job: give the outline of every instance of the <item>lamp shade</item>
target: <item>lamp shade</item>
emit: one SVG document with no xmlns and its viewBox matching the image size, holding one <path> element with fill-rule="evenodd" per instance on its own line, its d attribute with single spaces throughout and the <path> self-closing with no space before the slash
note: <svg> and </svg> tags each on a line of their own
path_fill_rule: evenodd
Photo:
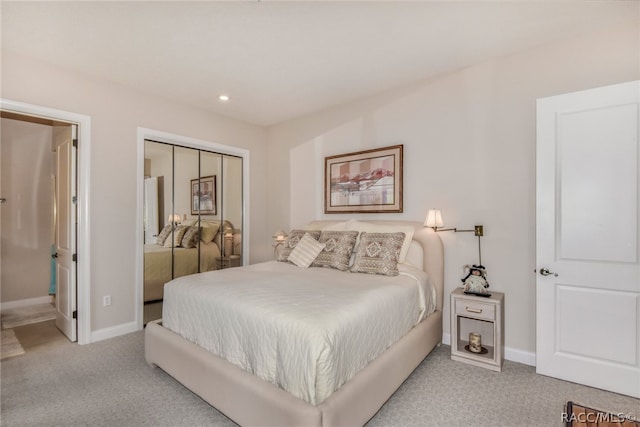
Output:
<svg viewBox="0 0 640 427">
<path fill-rule="evenodd" d="M 275 242 L 284 242 L 288 234 L 283 230 L 277 230 L 272 237 L 277 241 Z"/>
<path fill-rule="evenodd" d="M 427 216 L 424 223 L 424 226 L 433 228 L 442 227 L 443 223 L 441 214 L 440 210 L 434 209 L 430 209 L 427 214 Z"/>
</svg>

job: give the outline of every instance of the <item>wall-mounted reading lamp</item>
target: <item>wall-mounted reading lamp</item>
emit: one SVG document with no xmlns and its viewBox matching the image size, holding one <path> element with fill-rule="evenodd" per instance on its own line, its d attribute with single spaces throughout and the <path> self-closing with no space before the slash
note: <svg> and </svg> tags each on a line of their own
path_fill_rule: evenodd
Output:
<svg viewBox="0 0 640 427">
<path fill-rule="evenodd" d="M 481 240 L 480 240 L 483 235 L 483 225 L 478 225 L 474 226 L 474 229 L 460 230 L 456 228 L 441 228 L 443 224 L 442 216 L 440 210 L 434 209 L 430 209 L 427 214 L 424 224 L 425 227 L 430 227 L 436 232 L 446 231 L 463 232 L 474 232 L 474 235 L 478 237 L 478 245 L 479 257 L 478 266 L 482 266 L 481 257 Z"/>
</svg>

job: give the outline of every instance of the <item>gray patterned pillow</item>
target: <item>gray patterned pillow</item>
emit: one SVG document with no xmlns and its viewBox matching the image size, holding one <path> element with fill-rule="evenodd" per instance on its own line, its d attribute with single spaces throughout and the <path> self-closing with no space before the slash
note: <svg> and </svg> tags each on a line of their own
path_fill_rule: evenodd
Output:
<svg viewBox="0 0 640 427">
<path fill-rule="evenodd" d="M 156 244 L 163 246 L 167 238 L 171 233 L 174 227 L 170 224 L 164 227 L 160 233 L 156 238 Z"/>
<path fill-rule="evenodd" d="M 185 233 L 182 239 L 181 245 L 185 248 L 194 248 L 197 244 L 200 237 L 201 227 L 195 226 L 191 226 Z"/>
<path fill-rule="evenodd" d="M 286 262 L 288 261 L 288 258 L 291 252 L 296 246 L 305 234 L 307 233 L 317 241 L 320 236 L 320 231 L 298 230 L 292 230 L 289 234 L 277 254 L 277 261 Z"/>
<path fill-rule="evenodd" d="M 348 270 L 350 258 L 358 235 L 358 231 L 322 231 L 320 235 L 319 242 L 325 244 L 325 248 L 316 258 L 312 264 L 312 267 L 328 267 L 344 271 Z"/>
<path fill-rule="evenodd" d="M 185 233 L 191 227 L 185 226 L 178 226 L 173 230 L 173 234 L 168 237 L 165 241 L 163 247 L 167 248 L 176 247 L 180 247 L 183 238 Z"/>
<path fill-rule="evenodd" d="M 370 233 L 362 232 L 354 263 L 351 269 L 351 272 L 375 274 L 390 276 L 395 276 L 399 274 L 397 266 L 400 252 L 402 247 L 405 236 L 404 232 L 390 233 Z"/>
</svg>

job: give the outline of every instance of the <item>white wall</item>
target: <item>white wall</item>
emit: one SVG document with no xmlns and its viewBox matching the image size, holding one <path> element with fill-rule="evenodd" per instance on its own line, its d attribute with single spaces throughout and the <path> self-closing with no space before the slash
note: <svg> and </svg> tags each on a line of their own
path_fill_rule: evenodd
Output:
<svg viewBox="0 0 640 427">
<path fill-rule="evenodd" d="M 354 215 L 323 215 L 323 156 L 404 143 L 404 214 L 372 214 L 365 217 L 423 221 L 429 208 L 441 208 L 446 226 L 469 228 L 478 223 L 486 226 L 482 243 L 483 263 L 487 268 L 491 289 L 506 292 L 506 344 L 512 357 L 528 361 L 535 350 L 535 109 L 537 98 L 632 80 L 640 79 L 639 28 L 637 15 L 625 25 L 483 63 L 464 69 L 275 126 L 268 129 L 269 157 L 269 229 L 291 228 L 313 219 L 332 218 L 350 218 Z M 445 275 L 447 296 L 460 282 L 463 264 L 477 262 L 477 239 L 470 233 L 442 233 L 446 255 Z M 445 333 L 449 332 L 449 310 L 445 303 Z"/>
<path fill-rule="evenodd" d="M 53 205 L 52 186 L 53 160 L 52 143 L 53 128 L 51 126 L 3 118 L 1 122 L 1 162 L 0 167 L 2 183 L 1 197 L 5 197 L 7 201 L 2 207 L 2 241 L 1 296 L 0 301 L 3 303 L 28 299 L 48 297 L 50 278 L 52 231 L 52 209 Z"/>
<path fill-rule="evenodd" d="M 134 322 L 136 231 L 137 128 L 141 127 L 242 148 L 250 150 L 253 160 L 266 157 L 265 133 L 262 128 L 137 92 L 134 88 L 128 88 L 75 73 L 4 50 L 2 54 L 2 98 L 91 116 L 92 141 L 90 189 L 91 195 L 91 328 L 91 332 Z M 252 161 L 250 169 L 250 193 L 251 262 L 270 258 L 270 236 L 266 231 L 266 219 L 262 213 L 266 210 L 266 164 L 259 161 Z M 107 294 L 112 296 L 112 306 L 102 307 L 102 297 Z"/>
</svg>

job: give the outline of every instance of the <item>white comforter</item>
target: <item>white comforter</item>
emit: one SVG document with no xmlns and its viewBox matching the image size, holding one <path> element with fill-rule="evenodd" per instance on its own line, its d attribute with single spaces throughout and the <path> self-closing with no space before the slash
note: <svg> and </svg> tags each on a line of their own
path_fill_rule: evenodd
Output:
<svg viewBox="0 0 640 427">
<path fill-rule="evenodd" d="M 409 266 L 400 266 L 400 276 L 392 277 L 344 272 L 326 268 L 302 269 L 288 263 L 268 262 L 244 267 L 209 272 L 175 279 L 165 286 L 163 313 L 164 326 L 217 355 L 315 405 L 319 404 L 432 311 L 435 305 L 435 291 L 424 272 Z"/>
</svg>

